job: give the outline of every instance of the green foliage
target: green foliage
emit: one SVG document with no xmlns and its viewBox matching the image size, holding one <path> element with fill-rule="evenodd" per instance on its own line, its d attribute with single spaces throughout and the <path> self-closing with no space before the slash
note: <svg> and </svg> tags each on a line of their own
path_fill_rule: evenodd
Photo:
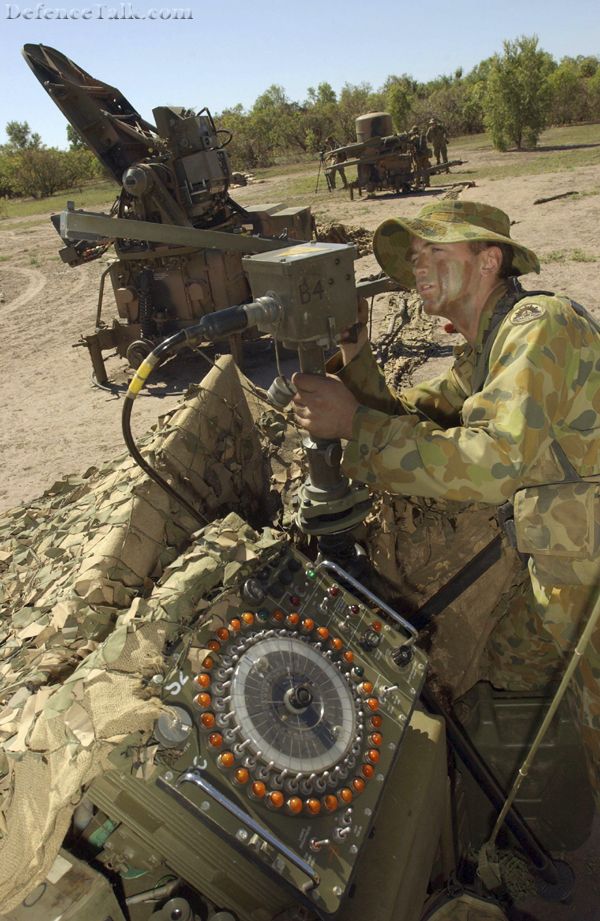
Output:
<svg viewBox="0 0 600 921">
<path fill-rule="evenodd" d="M 68 124 L 66 128 L 67 138 L 69 142 L 69 150 L 83 150 L 88 148 L 85 142 L 72 125 Z"/>
<path fill-rule="evenodd" d="M 584 263 L 589 263 L 598 261 L 598 255 L 583 251 L 580 249 L 573 250 L 562 250 L 552 251 L 542 255 L 540 258 L 543 263 L 554 263 L 552 262 L 564 263 L 570 261 Z"/>
<path fill-rule="evenodd" d="M 65 189 L 80 185 L 87 180 L 97 178 L 102 174 L 102 168 L 98 160 L 87 149 L 83 150 L 62 151 L 55 148 L 37 147 L 30 146 L 11 152 L 0 153 L 0 195 L 8 198 L 30 196 L 34 198 L 46 198 L 61 189 Z"/>
<path fill-rule="evenodd" d="M 385 95 L 381 92 L 375 92 L 369 83 L 364 83 L 357 85 L 345 83 L 339 95 L 337 124 L 339 129 L 336 135 L 341 144 L 352 143 L 356 141 L 356 135 L 355 122 L 357 117 L 370 112 L 385 110 Z"/>
<path fill-rule="evenodd" d="M 383 88 L 385 95 L 384 109 L 391 114 L 395 128 L 399 132 L 404 132 L 408 130 L 414 120 L 412 116 L 412 108 L 416 95 L 417 83 L 407 75 L 399 77 L 389 77 Z"/>
<path fill-rule="evenodd" d="M 27 121 L 21 122 L 15 120 L 7 122 L 5 130 L 8 137 L 8 148 L 15 151 L 30 149 L 38 149 L 42 147 L 41 136 L 37 133 L 32 133 L 29 125 Z"/>
<path fill-rule="evenodd" d="M 538 46 L 537 36 L 503 42 L 503 52 L 482 61 L 466 75 L 460 66 L 450 75 L 442 75 L 422 84 L 408 74 L 390 75 L 378 90 L 367 83 L 345 84 L 338 94 L 327 81 L 308 88 L 305 101 L 290 101 L 283 86 L 274 84 L 267 88 L 247 111 L 242 105 L 232 106 L 216 116 L 217 125 L 233 134 L 226 147 L 234 170 L 255 170 L 309 157 L 316 159 L 330 135 L 342 146 L 356 141 L 356 118 L 369 112 L 383 111 L 391 114 L 395 132 L 404 132 L 414 123 L 423 130 L 432 114 L 441 121 L 450 137 L 479 134 L 487 128 L 497 149 L 533 147 L 547 124 L 564 125 L 600 120 L 600 58 L 593 56 L 564 57 L 558 64 Z M 38 133 L 32 132 L 28 122 L 11 121 L 6 126 L 9 142 L 0 148 L 0 198 L 21 195 L 45 196 L 66 184 L 75 184 L 106 175 L 72 126 L 67 126 L 68 152 L 45 148 Z"/>
<path fill-rule="evenodd" d="M 538 48 L 537 36 L 527 37 L 523 36 L 513 41 L 504 41 L 504 54 L 493 56 L 489 70 L 484 101 L 484 117 L 486 126 L 490 132 L 494 146 L 500 150 L 506 150 L 510 145 L 520 149 L 525 145 L 529 147 L 535 146 L 541 132 L 546 125 L 550 105 L 551 93 L 548 79 L 555 65 L 550 55 Z"/>
</svg>

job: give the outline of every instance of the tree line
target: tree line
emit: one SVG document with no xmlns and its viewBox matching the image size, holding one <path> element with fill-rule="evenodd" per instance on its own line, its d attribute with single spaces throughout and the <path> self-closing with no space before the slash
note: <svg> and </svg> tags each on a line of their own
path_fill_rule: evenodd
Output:
<svg viewBox="0 0 600 921">
<path fill-rule="evenodd" d="M 381 88 L 375 90 L 369 83 L 345 84 L 338 95 L 326 81 L 309 90 L 304 102 L 289 101 L 283 87 L 273 84 L 255 102 L 248 112 L 240 105 L 226 110 L 217 117 L 218 124 L 234 133 L 229 152 L 236 167 L 248 169 L 269 165 L 282 156 L 320 152 L 325 145 L 325 140 L 330 134 L 341 144 L 355 142 L 355 118 L 370 111 L 385 111 L 391 114 L 396 132 L 401 133 L 415 125 L 424 130 L 431 115 L 440 119 L 451 137 L 487 131 L 495 148 L 502 151 L 515 147 L 519 149 L 535 147 L 542 131 L 549 126 L 600 120 L 600 58 L 592 56 L 565 57 L 558 62 L 540 47 L 536 35 L 503 42 L 503 51 L 483 61 L 465 75 L 460 67 L 454 74 L 422 83 L 405 74 L 389 76 Z"/>
<path fill-rule="evenodd" d="M 525 36 L 503 42 L 503 51 L 485 60 L 465 75 L 460 67 L 452 76 L 442 76 L 427 82 L 418 82 L 408 75 L 390 75 L 378 90 L 367 83 L 344 85 L 338 94 L 327 81 L 308 89 L 305 101 L 291 101 L 282 86 L 274 84 L 258 97 L 249 110 L 238 104 L 214 116 L 218 127 L 230 131 L 233 137 L 227 148 L 234 169 L 249 170 L 272 165 L 279 160 L 318 154 L 325 146 L 326 137 L 333 136 L 340 145 L 355 142 L 355 118 L 370 111 L 385 111 L 391 114 L 396 132 L 401 133 L 416 125 L 423 129 L 431 115 L 441 120 L 450 137 L 487 131 L 496 150 L 534 148 L 543 130 L 548 126 L 600 121 L 600 58 L 593 56 L 564 57 L 558 62 L 540 47 L 537 36 Z M 38 133 L 32 132 L 27 122 L 12 121 L 6 127 L 8 143 L 0 148 L 0 197 L 30 196 L 44 197 L 102 175 L 102 167 L 71 127 L 67 127 L 69 151 L 44 146 Z"/>
</svg>

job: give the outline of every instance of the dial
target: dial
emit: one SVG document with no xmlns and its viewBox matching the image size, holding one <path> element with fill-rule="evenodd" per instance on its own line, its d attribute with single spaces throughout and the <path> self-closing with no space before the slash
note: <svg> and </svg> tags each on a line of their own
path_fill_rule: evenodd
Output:
<svg viewBox="0 0 600 921">
<path fill-rule="evenodd" d="M 248 741 L 248 749 L 273 769 L 290 773 L 310 775 L 331 769 L 348 755 L 357 731 L 356 705 L 351 688 L 341 672 L 316 648 L 299 638 L 291 636 L 273 636 L 259 641 L 241 654 L 231 680 L 231 708 L 235 712 L 240 735 Z"/>
</svg>

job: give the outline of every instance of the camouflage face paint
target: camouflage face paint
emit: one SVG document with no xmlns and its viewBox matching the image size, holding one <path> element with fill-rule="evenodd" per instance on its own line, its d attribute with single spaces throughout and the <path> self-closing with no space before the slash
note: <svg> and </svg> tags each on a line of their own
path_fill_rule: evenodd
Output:
<svg viewBox="0 0 600 921">
<path fill-rule="evenodd" d="M 479 254 L 474 254 L 467 243 L 439 244 L 415 239 L 412 244 L 412 261 L 416 278 L 417 290 L 423 301 L 424 308 L 427 313 L 434 316 L 443 316 L 455 322 L 461 320 L 469 322 L 475 306 L 479 304 L 481 288 L 481 276 L 479 270 Z"/>
</svg>

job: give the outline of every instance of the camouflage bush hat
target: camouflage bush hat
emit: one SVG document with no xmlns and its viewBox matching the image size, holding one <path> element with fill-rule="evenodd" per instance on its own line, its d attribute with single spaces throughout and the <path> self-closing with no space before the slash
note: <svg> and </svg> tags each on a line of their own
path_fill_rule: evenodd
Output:
<svg viewBox="0 0 600 921">
<path fill-rule="evenodd" d="M 511 247 L 513 254 L 513 267 L 517 275 L 540 271 L 539 260 L 533 252 L 510 238 L 510 221 L 508 216 L 500 209 L 481 203 L 452 200 L 445 200 L 424 206 L 415 219 L 392 218 L 383 222 L 376 230 L 373 243 L 374 254 L 383 270 L 390 276 L 408 288 L 415 288 L 415 278 L 409 256 L 411 237 L 415 236 L 428 242 L 448 243 L 478 241 L 505 243 Z"/>
</svg>

